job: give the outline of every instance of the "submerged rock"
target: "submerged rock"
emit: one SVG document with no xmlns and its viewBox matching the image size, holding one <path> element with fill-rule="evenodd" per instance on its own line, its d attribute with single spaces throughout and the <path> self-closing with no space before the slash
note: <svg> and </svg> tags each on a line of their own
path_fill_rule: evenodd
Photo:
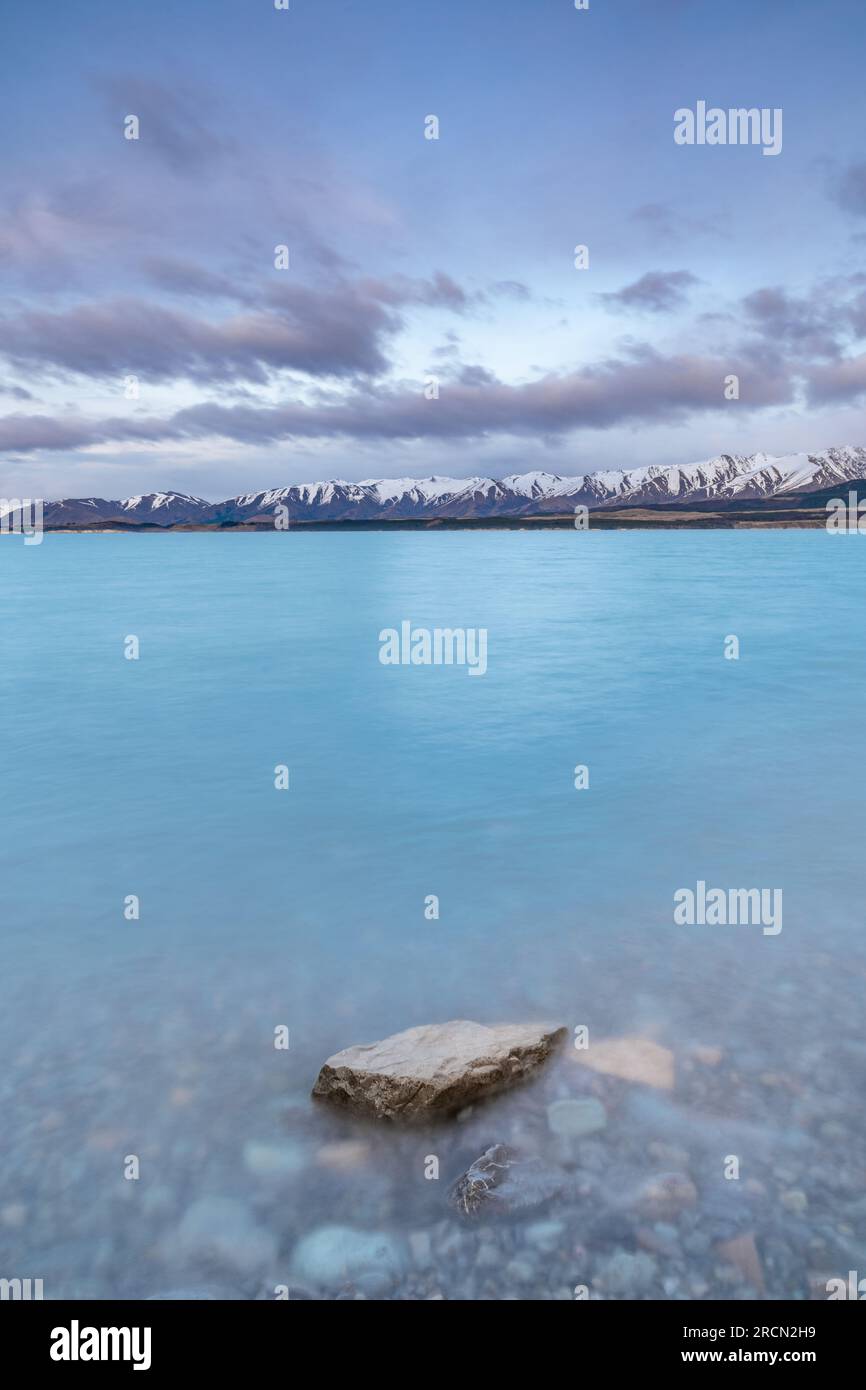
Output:
<svg viewBox="0 0 866 1390">
<path fill-rule="evenodd" d="M 762 1262 L 756 1246 L 754 1233 L 748 1232 L 716 1244 L 716 1251 L 720 1259 L 726 1264 L 733 1266 L 745 1280 L 749 1284 L 760 1293 L 764 1292 L 765 1286 Z"/>
<path fill-rule="evenodd" d="M 534 1157 L 521 1158 L 505 1145 L 497 1144 L 485 1151 L 453 1185 L 449 1193 L 449 1202 L 464 1216 L 473 1216 L 480 1213 L 505 1214 L 519 1213 L 539 1206 L 562 1192 L 567 1180 L 561 1171 Z"/>
<path fill-rule="evenodd" d="M 574 1050 L 572 1057 L 577 1063 L 599 1073 L 662 1090 L 673 1090 L 675 1079 L 674 1055 L 670 1050 L 648 1039 L 633 1037 L 603 1039 L 591 1044 L 586 1050 Z"/>
<path fill-rule="evenodd" d="M 546 1060 L 565 1037 L 566 1030 L 546 1024 L 508 1024 L 488 1026 L 465 1020 L 415 1027 L 372 1044 L 351 1046 L 328 1059 L 321 1069 L 311 1094 L 379 1118 L 420 1119 L 456 1111 L 480 1097 L 496 1093 L 522 1080 Z"/>
<path fill-rule="evenodd" d="M 579 1138 L 598 1132 L 606 1127 L 607 1119 L 605 1108 L 598 1099 L 592 1097 L 583 1099 L 563 1099 L 552 1102 L 547 1109 L 548 1124 L 551 1131 L 558 1136 L 570 1138 Z"/>
<path fill-rule="evenodd" d="M 657 1284 L 658 1267 L 656 1261 L 649 1255 L 641 1251 L 634 1253 L 623 1250 L 619 1250 L 605 1261 L 600 1269 L 600 1279 L 606 1291 L 615 1296 L 625 1298 L 633 1298 L 654 1289 Z"/>
<path fill-rule="evenodd" d="M 407 1250 L 401 1241 L 385 1233 L 367 1232 L 337 1225 L 322 1226 L 304 1237 L 295 1249 L 292 1261 L 292 1273 L 305 1283 L 333 1290 L 349 1284 L 367 1295 L 389 1293 L 408 1266 Z"/>
<path fill-rule="evenodd" d="M 293 1177 L 304 1169 L 308 1161 L 307 1154 L 299 1145 L 291 1141 L 249 1140 L 243 1146 L 243 1160 L 245 1169 L 256 1177 L 276 1180 Z"/>
<path fill-rule="evenodd" d="M 173 1243 L 173 1253 L 182 1260 L 203 1262 L 231 1268 L 242 1274 L 251 1274 L 269 1266 L 277 1254 L 277 1241 L 271 1233 L 256 1224 L 251 1212 L 241 1201 L 228 1197 L 208 1196 L 196 1200 L 183 1217 Z"/>
<path fill-rule="evenodd" d="M 689 1175 L 678 1172 L 666 1172 L 652 1175 L 641 1184 L 629 1203 L 643 1218 L 655 1221 L 664 1221 L 676 1218 L 685 1210 L 695 1206 L 698 1199 L 697 1190 Z"/>
</svg>

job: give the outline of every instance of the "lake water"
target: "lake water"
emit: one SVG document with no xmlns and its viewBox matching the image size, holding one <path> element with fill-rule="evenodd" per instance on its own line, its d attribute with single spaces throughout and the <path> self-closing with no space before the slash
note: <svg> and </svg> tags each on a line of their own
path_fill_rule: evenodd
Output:
<svg viewBox="0 0 866 1390">
<path fill-rule="evenodd" d="M 866 1072 L 862 726 L 866 542 L 823 532 L 513 533 L 47 535 L 40 547 L 0 543 L 4 635 L 0 695 L 4 739 L 0 959 L 0 1276 L 43 1278 L 46 1297 L 145 1297 L 193 1290 L 237 1297 L 326 1297 L 567 1298 L 582 1284 L 595 1296 L 695 1298 L 808 1297 L 811 1280 L 866 1267 Z M 463 1017 L 493 1022 L 544 1017 L 602 1038 L 643 1037 L 674 1054 L 673 1089 L 631 1083 L 579 1067 L 573 1046 L 529 1086 L 428 1132 L 373 1128 L 308 1100 L 319 1065 L 333 1051 L 417 1024 Z M 490 1144 L 504 1141 L 542 1158 L 563 1174 L 564 1196 L 519 1218 L 462 1222 L 446 1201 L 449 1183 Z M 783 889 L 783 928 L 674 924 L 673 893 L 697 885 Z M 379 631 L 412 626 L 487 629 L 487 668 L 381 665 Z M 547 1109 L 556 1099 L 597 1097 L 605 1107 L 606 1127 L 582 1138 L 551 1134 Z M 312 1274 L 298 1244 L 318 1230 L 325 1266 L 356 1240 L 350 1279 Z M 671 1170 L 687 1180 L 682 1200 L 653 1205 L 644 1185 Z M 758 1252 L 760 1275 L 722 1248 L 738 1236 Z M 367 1255 L 361 1238 L 319 1231 L 330 1224 L 377 1235 Z M 589 767 L 589 788 L 574 789 L 575 765 Z M 289 790 L 274 788 L 276 765 L 289 767 Z M 129 894 L 141 901 L 138 921 L 123 915 Z M 424 1177 L 429 1155 L 440 1159 L 439 1181 Z M 739 638 L 739 661 L 724 658 L 728 636 Z M 129 635 L 139 638 L 139 660 L 124 659 Z M 273 1047 L 278 1026 L 289 1028 L 288 1050 Z M 438 921 L 424 915 L 428 895 L 439 897 Z"/>
</svg>

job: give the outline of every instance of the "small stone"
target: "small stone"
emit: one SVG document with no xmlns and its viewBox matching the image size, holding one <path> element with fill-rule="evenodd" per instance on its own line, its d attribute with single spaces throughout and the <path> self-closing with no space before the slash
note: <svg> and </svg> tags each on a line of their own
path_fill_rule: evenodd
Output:
<svg viewBox="0 0 866 1390">
<path fill-rule="evenodd" d="M 535 1265 L 523 1258 L 514 1258 L 508 1262 L 505 1268 L 506 1276 L 514 1282 L 525 1284 L 531 1283 L 536 1277 Z"/>
<path fill-rule="evenodd" d="M 360 1140 L 345 1140 L 324 1145 L 316 1152 L 316 1161 L 318 1165 L 336 1172 L 346 1172 L 365 1166 L 370 1160 L 372 1151 L 369 1145 Z"/>
<path fill-rule="evenodd" d="M 643 1216 L 652 1220 L 661 1221 L 676 1217 L 684 1210 L 696 1206 L 698 1193 L 695 1185 L 687 1175 L 682 1173 L 665 1173 L 653 1175 L 644 1182 L 638 1190 L 631 1205 Z"/>
<path fill-rule="evenodd" d="M 651 1256 L 641 1251 L 634 1254 L 620 1250 L 606 1261 L 600 1271 L 604 1286 L 607 1291 L 627 1297 L 646 1292 L 656 1284 L 657 1274 L 657 1263 Z"/>
<path fill-rule="evenodd" d="M 413 1264 L 416 1268 L 425 1269 L 433 1263 L 431 1236 L 427 1230 L 421 1230 L 410 1233 L 408 1240 Z"/>
<path fill-rule="evenodd" d="M 0 1210 L 0 1223 L 10 1229 L 20 1229 L 25 1225 L 27 1218 L 27 1207 L 21 1203 L 9 1203 Z"/>
<path fill-rule="evenodd" d="M 563 1137 L 574 1138 L 582 1137 L 599 1131 L 605 1128 L 607 1123 L 607 1116 L 603 1104 L 596 1098 L 556 1100 L 547 1107 L 548 1126 L 553 1133 Z"/>
<path fill-rule="evenodd" d="M 659 1222 L 650 1227 L 640 1227 L 637 1232 L 637 1243 L 644 1249 L 652 1253 L 668 1256 L 676 1254 L 679 1247 L 677 1229 L 666 1223 Z"/>
<path fill-rule="evenodd" d="M 502 1256 L 498 1247 L 491 1243 L 480 1244 L 476 1257 L 475 1265 L 478 1270 L 490 1270 L 499 1268 L 502 1262 Z"/>
<path fill-rule="evenodd" d="M 534 1222 L 528 1225 L 524 1233 L 526 1242 L 545 1253 L 553 1253 L 560 1245 L 567 1229 L 563 1221 L 553 1219 L 549 1220 Z"/>
<path fill-rule="evenodd" d="M 704 1257 L 710 1249 L 711 1245 L 711 1241 L 708 1235 L 702 1231 L 696 1230 L 685 1237 L 683 1241 L 683 1249 L 690 1255 L 694 1257 Z"/>
<path fill-rule="evenodd" d="M 373 1296 L 391 1291 L 407 1268 L 407 1252 L 402 1242 L 386 1233 L 368 1232 L 338 1225 L 322 1226 L 305 1236 L 295 1249 L 292 1259 L 292 1271 L 302 1282 L 333 1290 L 350 1283 L 357 1290 Z"/>
<path fill-rule="evenodd" d="M 801 1215 L 807 1210 L 809 1204 L 807 1196 L 802 1190 L 796 1189 L 791 1189 L 782 1193 L 780 1200 L 785 1209 L 794 1214 Z"/>
<path fill-rule="evenodd" d="M 211 1262 L 230 1267 L 243 1274 L 254 1273 L 270 1265 L 277 1254 L 277 1242 L 273 1235 L 256 1224 L 250 1210 L 240 1201 L 229 1197 L 207 1196 L 195 1201 L 183 1217 L 174 1240 L 175 1252 L 183 1259 Z"/>
<path fill-rule="evenodd" d="M 796 1173 L 789 1168 L 780 1165 L 773 1169 L 773 1174 L 777 1181 L 790 1185 L 795 1181 Z"/>
<path fill-rule="evenodd" d="M 689 1167 L 690 1159 L 689 1152 L 683 1148 L 660 1141 L 652 1141 L 648 1146 L 648 1152 L 655 1161 L 662 1164 L 669 1170 L 685 1169 Z"/>
<path fill-rule="evenodd" d="M 521 1157 L 502 1143 L 486 1150 L 452 1186 L 449 1192 L 449 1201 L 463 1217 L 472 1217 L 483 1211 L 492 1214 L 513 1213 L 539 1206 L 562 1192 L 566 1181 L 563 1173 L 535 1156 Z"/>
<path fill-rule="evenodd" d="M 822 1123 L 820 1127 L 820 1134 L 826 1141 L 834 1143 L 845 1142 L 848 1137 L 848 1131 L 846 1126 L 836 1121 L 830 1120 Z"/>
<path fill-rule="evenodd" d="M 670 1050 L 650 1040 L 636 1037 L 624 1037 L 591 1042 L 587 1049 L 576 1049 L 570 1054 L 579 1064 L 603 1074 L 665 1090 L 673 1090 L 675 1079 L 674 1055 Z"/>
<path fill-rule="evenodd" d="M 757 1292 L 763 1292 L 765 1287 L 762 1264 L 757 1249 L 753 1232 L 747 1232 L 716 1245 L 716 1253 L 727 1265 L 732 1266 Z"/>
<path fill-rule="evenodd" d="M 292 1177 L 301 1172 L 306 1166 L 306 1155 L 303 1149 L 290 1141 L 250 1140 L 243 1145 L 243 1162 L 246 1170 L 257 1177 L 266 1178 L 283 1178 Z"/>
</svg>

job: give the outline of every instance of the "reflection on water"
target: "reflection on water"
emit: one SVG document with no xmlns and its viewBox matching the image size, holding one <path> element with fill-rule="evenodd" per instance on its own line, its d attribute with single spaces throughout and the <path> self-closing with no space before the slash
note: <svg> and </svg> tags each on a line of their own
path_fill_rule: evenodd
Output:
<svg viewBox="0 0 866 1390">
<path fill-rule="evenodd" d="M 857 831 L 865 808 L 855 749 L 864 673 L 860 547 L 819 533 L 365 535 L 48 537 L 41 548 L 0 548 L 7 623 L 0 704 L 7 741 L 2 842 L 0 1276 L 43 1278 L 47 1297 L 135 1297 L 176 1293 L 413 1298 L 572 1298 L 578 1285 L 602 1297 L 809 1297 L 810 1286 L 866 1265 L 863 996 L 866 957 L 858 916 L 866 885 Z M 600 1038 L 650 1038 L 671 1057 L 674 1085 L 640 1083 L 582 1067 L 572 1046 L 534 1083 L 430 1130 L 377 1128 L 310 1102 L 318 1065 L 334 1050 L 420 1023 L 462 1017 L 491 1021 L 545 1017 Z M 541 1158 L 561 1175 L 558 1197 L 517 1216 L 462 1219 L 447 1202 L 450 1183 L 494 1143 Z M 402 622 L 488 629 L 488 671 L 482 680 L 452 668 L 385 668 L 378 662 L 378 632 Z M 784 930 L 772 938 L 755 926 L 674 926 L 673 894 L 700 881 L 784 890 Z M 598 1099 L 604 1124 L 562 1134 L 557 1100 Z M 723 660 L 724 637 L 740 636 L 740 662 Z M 273 789 L 278 763 L 291 767 L 290 791 Z M 140 661 L 123 660 L 126 635 L 140 637 Z M 124 920 L 127 894 L 141 898 L 140 921 Z M 576 764 L 590 767 L 589 790 L 574 790 Z M 439 895 L 440 920 L 425 920 L 424 899 Z M 290 1028 L 289 1051 L 273 1048 L 278 1025 Z M 141 1177 L 123 1177 L 135 1154 Z"/>
</svg>

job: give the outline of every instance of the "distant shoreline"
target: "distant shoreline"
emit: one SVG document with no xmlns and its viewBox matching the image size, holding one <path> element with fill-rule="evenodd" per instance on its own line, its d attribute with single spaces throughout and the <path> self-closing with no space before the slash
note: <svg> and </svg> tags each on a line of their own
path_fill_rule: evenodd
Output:
<svg viewBox="0 0 866 1390">
<path fill-rule="evenodd" d="M 301 532 L 473 531 L 598 530 L 659 530 L 826 529 L 827 515 L 825 508 L 810 510 L 791 509 L 743 511 L 683 511 L 661 507 L 649 509 L 598 510 L 590 512 L 585 528 L 576 528 L 574 514 L 512 517 L 326 521 L 291 520 L 282 533 Z M 260 534 L 277 533 L 272 520 L 216 524 L 179 523 L 165 526 L 145 523 L 118 524 L 114 521 L 101 526 L 44 526 L 45 535 L 108 534 L 145 535 L 183 533 L 220 534 Z"/>
</svg>

